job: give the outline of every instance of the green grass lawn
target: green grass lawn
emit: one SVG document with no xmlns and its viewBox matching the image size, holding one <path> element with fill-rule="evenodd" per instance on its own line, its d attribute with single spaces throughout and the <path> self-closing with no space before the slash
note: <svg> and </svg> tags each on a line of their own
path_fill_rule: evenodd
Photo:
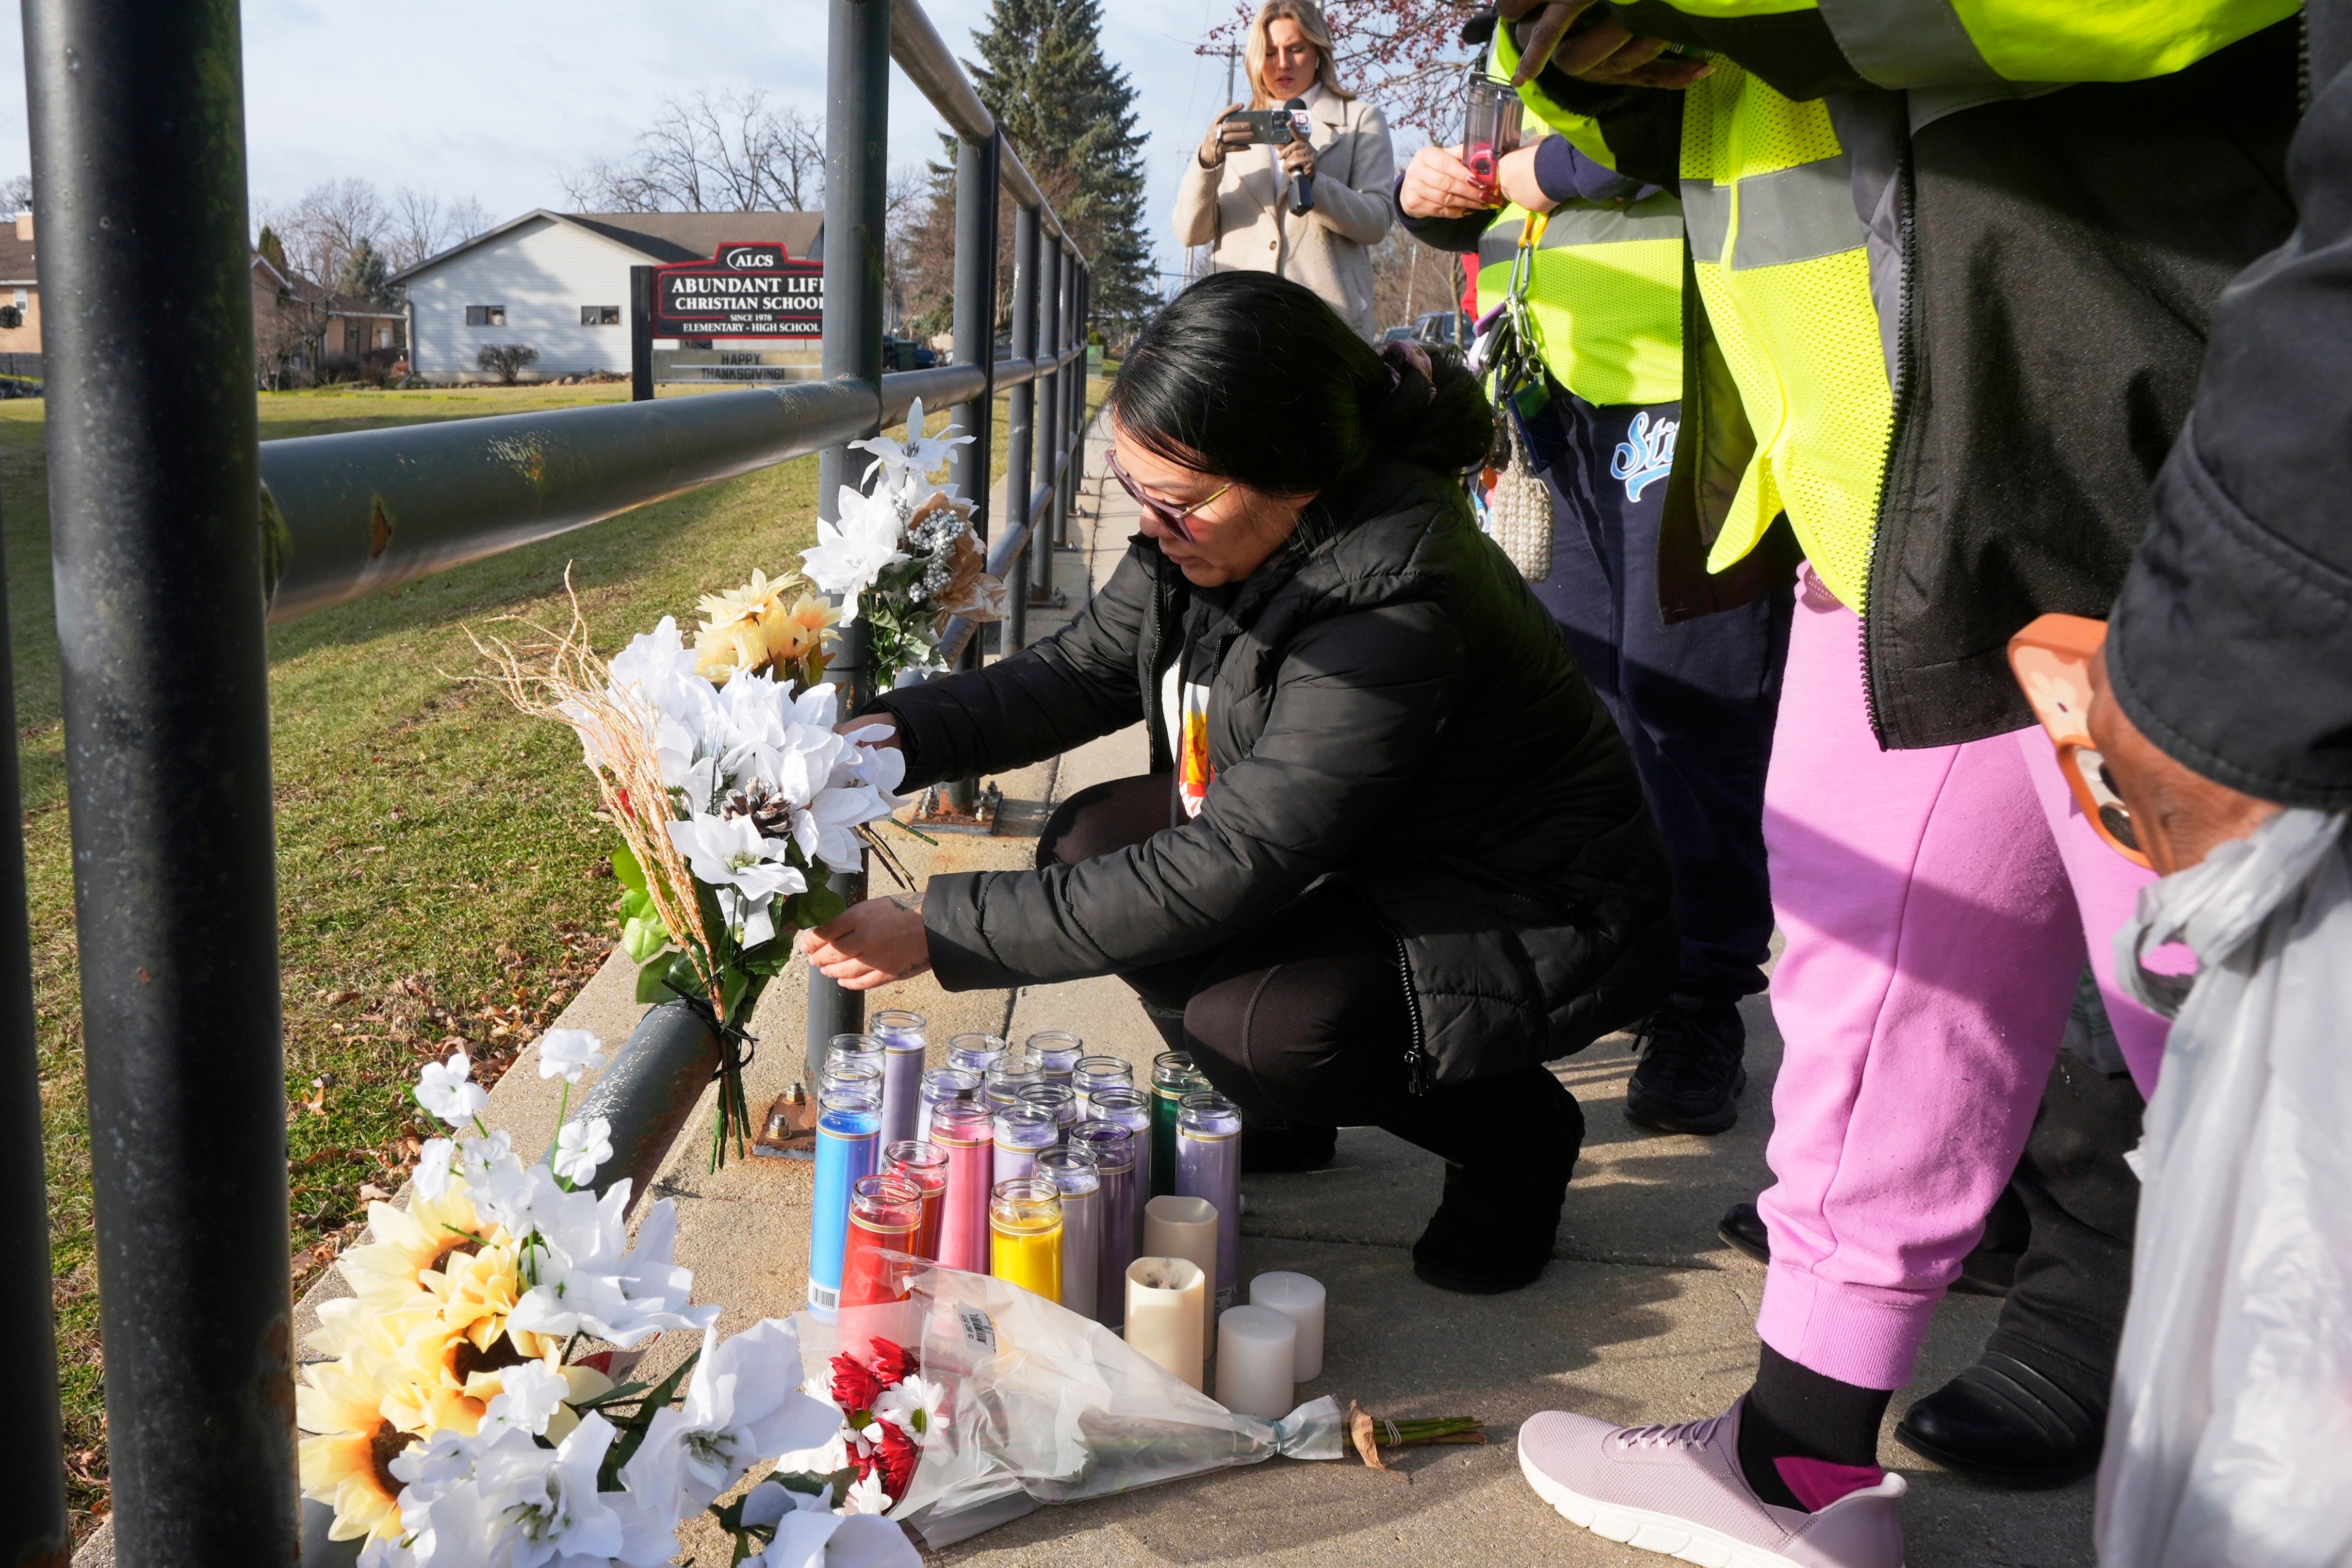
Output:
<svg viewBox="0 0 2352 1568">
<path fill-rule="evenodd" d="M 607 833 L 590 815 L 595 797 L 569 731 L 516 716 L 499 697 L 457 679 L 479 667 L 463 629 L 505 614 L 561 617 L 566 568 L 604 653 L 671 613 L 690 629 L 698 595 L 798 565 L 798 550 L 813 542 L 816 461 L 809 458 L 672 499 L 586 529 L 274 629 L 269 640 L 294 1282 L 299 1289 L 356 1230 L 367 1200 L 396 1185 L 425 1128 L 407 1091 L 418 1062 L 461 1042 L 492 1076 L 559 1011 L 602 961 L 617 930 Z M 0 403 L 0 501 L 5 520 L 56 1300 L 72 1503 L 79 1528 L 105 1509 L 102 1384 L 56 643 L 50 587 L 41 403 Z M 625 399 L 626 386 L 261 395 L 263 439 Z M 1007 445 L 1000 399 L 995 452 L 1000 474 Z"/>
</svg>

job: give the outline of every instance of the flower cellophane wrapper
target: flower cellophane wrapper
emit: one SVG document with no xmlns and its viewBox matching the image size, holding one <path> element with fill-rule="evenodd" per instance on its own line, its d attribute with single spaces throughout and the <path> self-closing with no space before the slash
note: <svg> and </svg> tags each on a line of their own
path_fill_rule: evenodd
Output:
<svg viewBox="0 0 2352 1568">
<path fill-rule="evenodd" d="M 876 1337 L 919 1348 L 923 1375 L 947 1389 L 942 1416 L 927 1440 L 908 1489 L 888 1515 L 937 1550 L 1052 1503 L 1075 1502 L 1282 1456 L 1333 1461 L 1345 1457 L 1344 1414 L 1328 1395 L 1301 1405 L 1278 1422 L 1231 1412 L 1159 1365 L 1108 1328 L 1007 1281 L 908 1258 L 894 1266 L 911 1294 L 901 1303 L 842 1310 L 838 1324 L 824 1324 L 803 1311 L 795 1321 L 809 1364 L 820 1364 L 835 1350 L 861 1351 Z"/>
</svg>

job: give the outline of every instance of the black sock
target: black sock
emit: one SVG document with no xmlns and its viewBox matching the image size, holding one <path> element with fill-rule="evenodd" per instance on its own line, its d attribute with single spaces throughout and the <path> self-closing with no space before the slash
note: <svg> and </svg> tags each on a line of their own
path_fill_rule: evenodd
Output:
<svg viewBox="0 0 2352 1568">
<path fill-rule="evenodd" d="M 1788 1457 L 1857 1468 L 1875 1468 L 1880 1426 L 1892 1392 L 1845 1384 L 1795 1363 L 1767 1344 L 1761 1347 L 1756 1382 L 1745 1399 L 1738 1438 L 1738 1458 L 1744 1479 L 1761 1500 L 1786 1508 L 1805 1509 L 1775 1461 Z"/>
</svg>

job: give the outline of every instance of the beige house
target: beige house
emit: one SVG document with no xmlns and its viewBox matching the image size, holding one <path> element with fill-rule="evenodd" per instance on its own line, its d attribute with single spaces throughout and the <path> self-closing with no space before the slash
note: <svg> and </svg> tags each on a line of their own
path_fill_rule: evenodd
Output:
<svg viewBox="0 0 2352 1568">
<path fill-rule="evenodd" d="M 38 287 L 35 264 L 33 214 L 22 210 L 15 216 L 13 230 L 0 229 L 0 374 L 39 375 L 41 345 Z"/>
</svg>

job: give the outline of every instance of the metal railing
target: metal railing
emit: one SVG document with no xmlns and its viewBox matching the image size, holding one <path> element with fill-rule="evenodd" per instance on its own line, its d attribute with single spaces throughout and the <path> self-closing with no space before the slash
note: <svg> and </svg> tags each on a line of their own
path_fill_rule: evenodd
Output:
<svg viewBox="0 0 2352 1568">
<path fill-rule="evenodd" d="M 288 1195 L 265 627 L 814 451 L 824 512 L 855 470 L 845 445 L 902 417 L 911 399 L 954 407 L 977 441 L 956 451 L 954 478 L 982 507 L 978 521 L 1021 605 L 1025 563 L 1062 532 L 1084 411 L 1087 262 L 915 0 L 829 0 L 824 379 L 788 386 L 257 443 L 237 7 L 155 0 L 46 0 L 26 9 L 26 58 L 47 334 L 48 475 L 118 1563 L 150 1568 L 329 1560 L 315 1518 L 297 1523 Z M 18 1369 L 0 1406 L 0 1563 L 62 1563 L 67 1541 L 22 846 L 0 856 L 0 1324 Z M 894 58 L 959 136 L 954 366 L 881 375 L 882 251 L 888 73 Z M 604 1175 L 650 1178 L 703 1085 L 709 1041 L 656 1008 L 594 1090 L 621 1151 Z M 1017 202 L 1013 356 L 993 362 L 999 188 Z M 1005 517 L 988 515 L 992 400 L 1013 398 Z M 859 1018 L 856 997 L 813 975 L 808 1028 L 814 1047 Z M 860 700 L 870 672 L 861 626 L 834 664 Z M 5 805 L 19 807 L 13 750 L 0 769 Z M 954 625 L 948 651 L 974 658 L 971 627 Z M 164 339 L 151 331 L 160 313 L 184 324 Z M 0 705 L 12 693 L 0 639 Z"/>
</svg>

